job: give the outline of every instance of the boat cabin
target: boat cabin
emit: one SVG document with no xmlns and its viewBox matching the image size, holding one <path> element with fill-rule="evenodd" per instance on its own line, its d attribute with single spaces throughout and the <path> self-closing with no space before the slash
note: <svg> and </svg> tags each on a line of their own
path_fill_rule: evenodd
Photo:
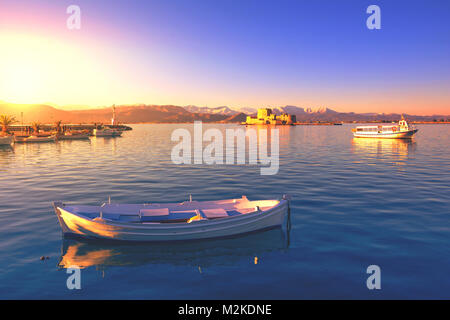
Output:
<svg viewBox="0 0 450 320">
<path fill-rule="evenodd" d="M 393 125 L 388 126 L 365 126 L 357 127 L 355 131 L 358 132 L 365 132 L 369 133 L 372 132 L 377 133 L 388 132 L 392 132 L 399 131 L 399 126 L 395 125 Z"/>
</svg>

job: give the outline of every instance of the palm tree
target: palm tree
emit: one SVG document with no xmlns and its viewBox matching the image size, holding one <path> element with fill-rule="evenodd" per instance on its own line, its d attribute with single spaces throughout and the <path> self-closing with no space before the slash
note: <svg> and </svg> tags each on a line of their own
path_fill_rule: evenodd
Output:
<svg viewBox="0 0 450 320">
<path fill-rule="evenodd" d="M 56 131 L 59 135 L 62 131 L 61 124 L 62 122 L 63 121 L 59 120 L 55 122 Z"/>
<path fill-rule="evenodd" d="M 7 132 L 8 134 L 8 126 L 18 122 L 15 118 L 14 116 L 4 115 L 0 115 L 0 124 L 2 127 L 2 132 L 6 134 Z"/>
<path fill-rule="evenodd" d="M 37 134 L 39 133 L 40 128 L 41 124 L 38 122 L 33 122 L 32 124 L 33 132 Z"/>
</svg>

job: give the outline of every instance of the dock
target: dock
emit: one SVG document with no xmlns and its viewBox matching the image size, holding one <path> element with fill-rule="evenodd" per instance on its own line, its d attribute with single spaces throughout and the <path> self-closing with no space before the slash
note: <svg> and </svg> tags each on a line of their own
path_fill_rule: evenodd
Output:
<svg viewBox="0 0 450 320">
<path fill-rule="evenodd" d="M 93 130 L 98 128 L 103 127 L 120 130 L 121 131 L 129 131 L 133 129 L 127 125 L 119 124 L 114 125 L 102 124 L 61 124 L 61 128 L 64 132 L 67 131 L 78 131 L 87 130 L 92 132 Z M 8 130 L 12 132 L 28 132 L 32 130 L 33 126 L 31 125 L 8 125 Z M 56 124 L 39 124 L 39 128 L 44 131 L 51 131 L 56 130 Z"/>
</svg>

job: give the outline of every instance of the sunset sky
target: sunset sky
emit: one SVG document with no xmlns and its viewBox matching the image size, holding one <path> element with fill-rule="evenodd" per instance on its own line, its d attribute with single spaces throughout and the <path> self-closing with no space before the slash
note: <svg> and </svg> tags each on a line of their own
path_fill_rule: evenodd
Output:
<svg viewBox="0 0 450 320">
<path fill-rule="evenodd" d="M 426 1 L 302 0 L 283 1 L 224 0 L 106 1 L 96 0 L 46 1 L 1 0 L 0 5 L 0 100 L 13 103 L 45 103 L 62 106 L 100 106 L 135 103 L 243 107 L 259 107 L 293 105 L 304 107 L 325 107 L 344 112 L 403 112 L 411 114 L 450 114 L 450 1 Z M 369 30 L 366 26 L 366 9 L 372 3 L 381 7 L 381 30 Z M 70 30 L 66 27 L 67 7 L 76 3 L 81 9 L 81 30 Z"/>
</svg>

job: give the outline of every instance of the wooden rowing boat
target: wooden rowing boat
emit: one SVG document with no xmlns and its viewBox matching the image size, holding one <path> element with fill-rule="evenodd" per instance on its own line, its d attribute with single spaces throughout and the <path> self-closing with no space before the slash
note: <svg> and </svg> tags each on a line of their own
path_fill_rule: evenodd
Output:
<svg viewBox="0 0 450 320">
<path fill-rule="evenodd" d="M 289 196 L 284 196 L 279 200 L 264 200 L 250 201 L 244 195 L 243 198 L 213 201 L 186 201 L 181 203 L 151 204 L 117 204 L 105 203 L 100 206 L 69 206 L 59 202 L 53 203 L 54 208 L 64 235 L 69 235 L 84 238 L 130 241 L 176 241 L 228 237 L 281 226 L 289 207 Z"/>
</svg>

